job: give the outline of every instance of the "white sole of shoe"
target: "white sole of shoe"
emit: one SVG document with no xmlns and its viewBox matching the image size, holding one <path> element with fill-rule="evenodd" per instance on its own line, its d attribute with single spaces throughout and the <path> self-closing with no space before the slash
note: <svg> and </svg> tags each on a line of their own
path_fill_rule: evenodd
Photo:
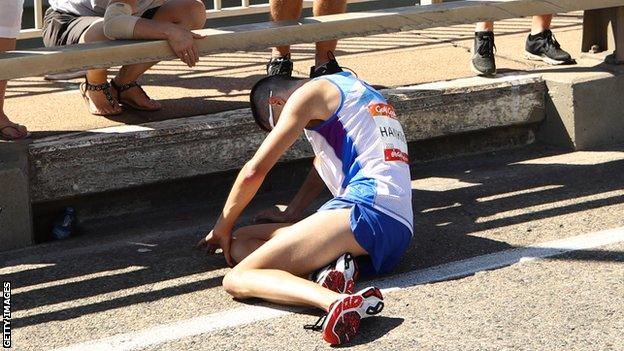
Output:
<svg viewBox="0 0 624 351">
<path fill-rule="evenodd" d="M 323 326 L 323 339 L 332 345 L 339 345 L 351 341 L 359 329 L 361 319 L 371 317 L 380 313 L 384 308 L 383 296 L 379 288 L 374 287 L 370 287 L 360 291 L 356 294 L 345 297 L 339 304 L 331 308 L 326 318 L 328 318 Z M 353 304 L 358 304 L 357 309 L 367 309 L 360 311 L 353 309 Z"/>
<path fill-rule="evenodd" d="M 350 254 L 344 254 L 337 260 L 333 267 L 330 265 L 323 269 L 323 273 L 315 281 L 328 289 L 343 294 L 352 294 L 355 286 L 355 281 L 358 277 L 358 269 L 357 264 L 354 259 Z"/>
<path fill-rule="evenodd" d="M 470 67 L 473 72 L 478 75 L 484 77 L 492 77 L 496 75 L 497 73 L 496 69 L 493 73 L 489 74 L 484 73 L 480 71 L 475 67 L 471 59 L 470 63 Z"/>
<path fill-rule="evenodd" d="M 538 61 L 542 61 L 548 64 L 553 65 L 561 65 L 567 62 L 563 61 L 555 60 L 545 56 L 536 55 L 531 53 L 527 51 L 525 51 L 525 58 L 529 60 Z"/>
</svg>

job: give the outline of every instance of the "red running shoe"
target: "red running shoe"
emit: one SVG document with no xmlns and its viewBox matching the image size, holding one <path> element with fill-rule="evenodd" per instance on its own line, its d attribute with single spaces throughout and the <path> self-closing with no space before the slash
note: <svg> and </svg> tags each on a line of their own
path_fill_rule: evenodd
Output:
<svg viewBox="0 0 624 351">
<path fill-rule="evenodd" d="M 316 277 L 314 280 L 319 284 L 326 288 L 341 294 L 352 294 L 354 290 L 356 280 L 359 274 L 358 267 L 353 257 L 350 253 L 346 253 L 341 256 L 333 263 L 323 268 L 316 273 Z"/>
<path fill-rule="evenodd" d="M 361 319 L 373 316 L 381 312 L 384 306 L 382 293 L 377 287 L 369 287 L 354 294 L 344 296 L 332 304 L 328 313 L 320 318 L 315 325 L 307 325 L 303 328 L 322 332 L 324 340 L 333 345 L 339 345 L 350 341 L 358 331 Z"/>
</svg>

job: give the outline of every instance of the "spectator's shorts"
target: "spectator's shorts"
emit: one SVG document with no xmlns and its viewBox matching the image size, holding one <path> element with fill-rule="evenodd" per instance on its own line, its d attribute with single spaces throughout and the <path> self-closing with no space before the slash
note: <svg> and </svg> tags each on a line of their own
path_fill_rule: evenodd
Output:
<svg viewBox="0 0 624 351">
<path fill-rule="evenodd" d="M 103 19 L 103 17 L 93 16 L 80 16 L 68 13 L 57 11 L 50 8 L 46 11 L 44 18 L 43 35 L 43 42 L 46 47 L 70 45 L 79 43 L 80 38 L 85 31 L 95 22 Z M 144 12 L 141 18 L 152 19 L 160 7 L 155 7 Z"/>
<path fill-rule="evenodd" d="M 2 0 L 0 7 L 0 38 L 17 38 L 21 28 L 21 21 L 23 9 L 23 0 Z"/>
<path fill-rule="evenodd" d="M 351 208 L 350 225 L 356 240 L 365 251 L 369 254 L 375 273 L 380 274 L 389 273 L 399 262 L 401 258 L 408 248 L 412 237 L 411 230 L 402 223 L 390 216 L 370 206 L 343 198 L 334 198 L 319 208 L 319 211 L 343 208 Z"/>
</svg>

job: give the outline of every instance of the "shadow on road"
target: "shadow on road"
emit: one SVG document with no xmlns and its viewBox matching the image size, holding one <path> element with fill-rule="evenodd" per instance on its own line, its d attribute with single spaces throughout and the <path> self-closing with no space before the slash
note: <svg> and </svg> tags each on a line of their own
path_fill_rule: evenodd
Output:
<svg viewBox="0 0 624 351">
<path fill-rule="evenodd" d="M 369 343 L 378 339 L 389 333 L 396 328 L 403 324 L 404 318 L 389 317 L 383 316 L 377 316 L 361 320 L 360 328 L 354 339 L 347 343 L 337 347 L 338 348 L 348 348 Z"/>
<path fill-rule="evenodd" d="M 397 272 L 410 271 L 513 248 L 502 234 L 516 238 L 533 235 L 530 222 L 540 219 L 552 219 L 552 225 L 576 235 L 575 228 L 567 228 L 565 222 L 559 222 L 557 217 L 624 202 L 624 178 L 624 157 L 608 157 L 600 161 L 601 154 L 592 155 L 588 162 L 565 162 L 565 153 L 540 146 L 508 152 L 417 164 L 413 171 L 413 203 L 415 218 L 415 239 Z M 116 246 L 96 248 L 65 255 L 53 250 L 65 250 L 71 242 L 54 244 L 50 249 L 36 249 L 39 254 L 13 259 L 10 266 L 44 265 L 3 274 L 3 279 L 12 281 L 16 291 L 13 296 L 14 324 L 16 328 L 58 320 L 64 320 L 212 288 L 219 288 L 222 274 L 213 272 L 225 266 L 220 258 L 207 259 L 204 253 L 191 249 L 196 239 L 193 233 L 182 236 L 154 237 L 148 240 Z M 622 261 L 621 252 L 586 251 L 556 258 L 571 260 L 601 260 Z M 150 287 L 163 281 L 170 285 L 132 291 L 123 296 L 92 300 L 85 304 L 49 306 L 74 302 L 104 294 L 125 291 L 139 287 Z M 387 320 L 388 331 L 399 324 L 397 320 Z M 519 231 L 510 234 L 506 228 L 511 226 Z M 26 317 L 18 317 L 20 312 L 31 310 Z M 490 230 L 487 239 L 479 234 Z M 140 253 L 142 248 L 150 249 L 150 253 Z M 175 281 L 187 277 L 185 282 Z M 1 266 L 7 266 L 6 258 Z M 194 201 L 205 201 L 204 197 Z"/>
<path fill-rule="evenodd" d="M 624 199 L 624 178 L 620 177 L 624 169 L 624 155 L 600 162 L 600 152 L 589 156 L 582 162 L 565 162 L 565 151 L 545 147 L 534 147 L 525 149 L 453 160 L 451 164 L 446 160 L 416 165 L 411 173 L 414 180 L 413 203 L 415 219 L 415 234 L 412 247 L 398 270 L 403 272 L 512 248 L 508 243 L 473 235 L 480 232 L 500 229 L 501 234 L 510 226 L 521 225 L 523 232 L 513 233 L 514 237 L 528 236 L 532 234 L 531 222 L 622 203 Z M 565 222 L 553 220 L 560 231 L 575 234 L 575 228 L 567 228 Z"/>
</svg>

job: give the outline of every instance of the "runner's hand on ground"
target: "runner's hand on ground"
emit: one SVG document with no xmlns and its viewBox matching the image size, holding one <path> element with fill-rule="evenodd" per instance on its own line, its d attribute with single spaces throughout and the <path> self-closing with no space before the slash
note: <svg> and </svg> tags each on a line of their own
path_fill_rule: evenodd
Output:
<svg viewBox="0 0 624 351">
<path fill-rule="evenodd" d="M 213 230 L 204 237 L 204 238 L 199 241 L 196 246 L 199 248 L 206 249 L 208 254 L 214 254 L 218 248 L 221 248 L 227 263 L 230 267 L 234 266 L 233 261 L 230 254 L 231 241 L 232 239 L 230 233 L 224 233 L 218 234 Z"/>
</svg>

